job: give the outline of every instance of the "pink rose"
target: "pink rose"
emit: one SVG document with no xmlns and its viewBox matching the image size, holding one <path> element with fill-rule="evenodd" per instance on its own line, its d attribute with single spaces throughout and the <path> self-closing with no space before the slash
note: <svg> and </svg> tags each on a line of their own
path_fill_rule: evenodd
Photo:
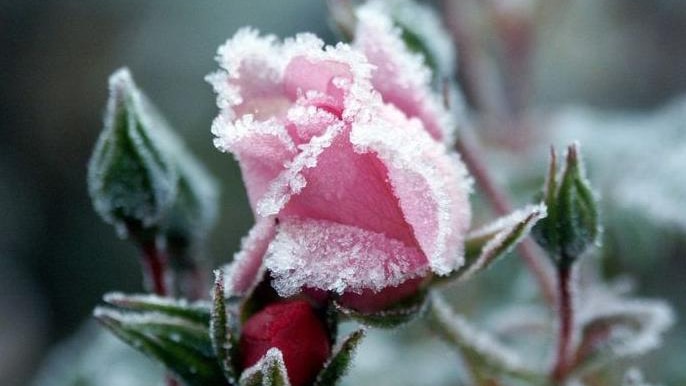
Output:
<svg viewBox="0 0 686 386">
<path fill-rule="evenodd" d="M 429 87 L 430 73 L 419 58 L 406 49 L 392 25 L 372 18 L 369 25 L 360 17 L 357 40 L 351 45 L 326 46 L 312 34 L 300 34 L 281 43 L 273 36 L 260 37 L 255 30 L 244 28 L 219 49 L 218 60 L 222 70 L 208 77 L 217 92 L 221 111 L 212 128 L 217 149 L 231 152 L 239 162 L 256 223 L 230 267 L 226 286 L 233 295 L 245 295 L 269 271 L 274 289 L 284 298 L 306 290 L 335 294 L 343 304 L 366 313 L 376 311 L 412 294 L 430 274 L 446 275 L 463 264 L 463 242 L 471 217 L 468 199 L 470 180 L 457 154 L 447 146 L 450 116 Z"/>
</svg>

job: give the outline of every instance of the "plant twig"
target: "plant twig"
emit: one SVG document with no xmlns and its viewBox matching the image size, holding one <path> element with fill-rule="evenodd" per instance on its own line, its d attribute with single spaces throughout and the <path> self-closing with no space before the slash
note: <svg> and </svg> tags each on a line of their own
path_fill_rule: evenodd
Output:
<svg viewBox="0 0 686 386">
<path fill-rule="evenodd" d="M 557 354 L 551 378 L 557 382 L 563 381 L 567 373 L 569 366 L 569 355 L 573 336 L 574 318 L 573 291 L 574 267 L 572 264 L 563 264 L 558 267 L 558 299 L 559 335 L 557 349 Z"/>
<path fill-rule="evenodd" d="M 159 248 L 153 240 L 141 245 L 142 251 L 142 261 L 146 285 L 150 291 L 158 295 L 163 296 L 168 295 L 168 290 L 166 282 L 167 260 L 166 253 Z"/>
</svg>

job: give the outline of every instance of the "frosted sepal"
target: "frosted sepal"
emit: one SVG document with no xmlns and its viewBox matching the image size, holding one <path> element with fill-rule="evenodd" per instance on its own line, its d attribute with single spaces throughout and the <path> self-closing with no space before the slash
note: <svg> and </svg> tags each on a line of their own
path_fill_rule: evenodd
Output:
<svg viewBox="0 0 686 386">
<path fill-rule="evenodd" d="M 240 378 L 239 385 L 242 386 L 290 386 L 283 356 L 280 350 L 276 348 L 271 348 L 258 363 L 244 371 Z"/>
<path fill-rule="evenodd" d="M 212 384 L 224 384 L 224 378 L 213 352 L 209 336 L 207 324 L 199 323 L 195 318 L 182 316 L 177 312 L 170 313 L 162 311 L 142 311 L 138 309 L 120 308 L 112 306 L 100 306 L 95 309 L 94 314 L 95 318 L 123 341 L 137 350 L 162 363 L 172 372 L 190 386 L 198 386 Z"/>
<path fill-rule="evenodd" d="M 487 268 L 494 262 L 508 253 L 522 240 L 528 235 L 534 225 L 540 220 L 546 217 L 547 212 L 545 204 L 527 206 L 476 230 L 472 231 L 467 235 L 465 253 L 465 265 L 457 271 L 446 277 L 436 277 L 435 282 L 460 281 L 465 281 Z"/>
<path fill-rule="evenodd" d="M 322 370 L 318 375 L 314 385 L 317 386 L 334 386 L 338 384 L 341 379 L 346 373 L 350 367 L 356 349 L 365 335 L 365 329 L 359 329 L 347 336 L 334 351 L 331 358 L 327 362 Z"/>
<path fill-rule="evenodd" d="M 224 273 L 220 270 L 214 270 L 215 281 L 212 292 L 212 306 L 209 336 L 211 340 L 213 351 L 223 371 L 226 380 L 232 385 L 236 383 L 236 376 L 237 372 L 234 364 L 234 360 L 237 344 L 236 340 L 238 333 L 236 323 L 231 320 L 231 316 L 228 312 L 224 295 Z"/>
<path fill-rule="evenodd" d="M 564 166 L 558 175 L 554 149 L 551 153 L 551 159 L 549 171 L 543 194 L 544 201 L 548 208 L 548 216 L 537 224 L 533 229 L 533 236 L 540 245 L 547 250 L 551 258 L 559 265 L 569 265 L 585 252 L 589 247 L 597 242 L 600 231 L 599 219 L 595 196 L 587 179 L 579 150 L 579 145 L 575 143 L 568 147 Z"/>
</svg>

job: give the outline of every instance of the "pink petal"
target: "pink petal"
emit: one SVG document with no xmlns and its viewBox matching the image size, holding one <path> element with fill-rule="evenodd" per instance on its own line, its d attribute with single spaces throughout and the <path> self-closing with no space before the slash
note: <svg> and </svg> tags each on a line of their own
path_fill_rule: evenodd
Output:
<svg viewBox="0 0 686 386">
<path fill-rule="evenodd" d="M 242 28 L 218 50 L 218 61 L 224 70 L 211 75 L 207 79 L 214 87 L 218 95 L 218 106 L 224 110 L 224 114 L 231 118 L 239 118 L 246 114 L 251 114 L 258 120 L 267 120 L 274 117 L 283 117 L 292 102 L 284 92 L 282 81 L 282 66 L 281 59 L 278 54 L 278 47 L 275 43 L 276 38 L 270 35 L 263 37 L 259 36 L 258 32 L 249 28 Z"/>
<path fill-rule="evenodd" d="M 387 168 L 389 180 L 395 194 L 398 198 L 406 222 L 410 224 L 415 238 L 428 259 L 432 270 L 439 274 L 446 274 L 463 264 L 463 248 L 464 236 L 469 227 L 471 215 L 468 197 L 471 187 L 471 182 L 463 165 L 455 153 L 449 153 L 444 145 L 433 140 L 416 120 L 406 120 L 390 105 L 378 114 L 385 116 L 386 120 L 379 120 L 366 124 L 353 125 L 350 138 L 357 151 L 374 153 Z"/>
<path fill-rule="evenodd" d="M 410 228 L 405 220 L 398 201 L 388 180 L 388 169 L 373 153 L 361 154 L 355 152 L 349 140 L 347 132 L 337 137 L 318 157 L 316 167 L 305 169 L 302 174 L 307 185 L 297 195 L 293 196 L 285 207 L 279 214 L 279 218 L 291 216 L 319 220 L 325 220 L 355 227 L 384 235 L 390 238 L 401 241 L 408 246 L 416 246 L 417 244 Z"/>
<path fill-rule="evenodd" d="M 239 163 L 251 206 L 255 210 L 257 203 L 264 195 L 272 181 L 284 170 L 284 165 L 292 159 L 296 153 L 295 145 L 284 127 L 273 119 L 261 122 L 254 120 L 252 115 L 247 115 L 238 120 L 231 122 L 221 114 L 213 123 L 212 132 L 217 137 L 213 143 L 219 150 L 232 152 Z"/>
<path fill-rule="evenodd" d="M 225 289 L 227 297 L 238 296 L 243 296 L 250 292 L 259 282 L 262 278 L 264 272 L 263 259 L 267 250 L 269 243 L 273 238 L 275 233 L 274 219 L 263 219 L 253 226 L 249 233 L 242 241 L 241 250 L 234 256 L 234 260 L 225 269 L 225 281 L 226 285 Z"/>
<path fill-rule="evenodd" d="M 375 89 L 380 92 L 384 101 L 394 105 L 410 117 L 416 117 L 421 120 L 425 128 L 434 139 L 450 143 L 453 139 L 453 132 L 455 128 L 455 122 L 449 111 L 445 108 L 440 96 L 431 91 L 431 70 L 426 66 L 422 57 L 408 49 L 401 38 L 401 31 L 395 27 L 389 16 L 371 7 L 361 7 L 357 14 L 358 22 L 355 35 L 354 46 L 364 52 L 370 63 L 377 67 L 372 76 L 372 83 Z"/>
<path fill-rule="evenodd" d="M 424 276 L 427 269 L 427 263 L 421 251 L 382 234 L 351 226 L 324 220 L 302 219 L 290 217 L 280 220 L 276 236 L 268 248 L 265 263 L 273 278 L 273 286 L 281 296 L 287 297 L 296 294 L 304 287 L 336 292 L 340 294 L 347 292 L 361 292 L 366 289 L 376 292 L 390 286 L 396 286 L 412 278 Z"/>
</svg>

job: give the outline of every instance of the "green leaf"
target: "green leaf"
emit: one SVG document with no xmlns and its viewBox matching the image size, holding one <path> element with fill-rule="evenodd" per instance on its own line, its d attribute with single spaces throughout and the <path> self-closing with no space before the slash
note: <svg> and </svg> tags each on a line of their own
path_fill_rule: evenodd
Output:
<svg viewBox="0 0 686 386">
<path fill-rule="evenodd" d="M 319 373 L 314 384 L 316 386 L 335 386 L 345 374 L 348 370 L 350 366 L 356 349 L 365 335 L 364 329 L 359 329 L 351 334 L 342 341 L 339 347 L 335 350 L 331 357 L 324 366 L 323 370 Z"/>
<path fill-rule="evenodd" d="M 468 234 L 465 245 L 465 264 L 458 270 L 447 276 L 434 278 L 434 283 L 442 283 L 458 281 L 465 281 L 471 278 L 476 274 L 484 270 L 500 258 L 508 254 L 522 239 L 528 235 L 531 229 L 537 222 L 546 217 L 546 207 L 543 203 L 538 205 L 530 205 L 520 210 L 514 212 Z"/>
<path fill-rule="evenodd" d="M 226 307 L 224 295 L 224 273 L 220 270 L 214 271 L 215 281 L 212 294 L 213 300 L 212 314 L 210 326 L 210 336 L 214 353 L 218 360 L 223 370 L 224 375 L 230 384 L 235 384 L 236 376 L 236 372 L 233 361 L 236 344 L 235 340 L 237 336 L 237 332 L 231 329 L 229 323 L 229 315 Z"/>
<path fill-rule="evenodd" d="M 531 382 L 538 382 L 545 376 L 539 371 L 526 365 L 523 359 L 520 355 L 504 345 L 486 332 L 479 330 L 471 324 L 462 316 L 453 312 L 445 301 L 436 293 L 432 293 L 429 317 L 429 323 L 433 330 L 460 353 L 467 364 L 478 376 L 492 375 L 497 376 L 507 376 Z"/>
<path fill-rule="evenodd" d="M 240 386 L 291 386 L 288 377 L 287 372 L 281 351 L 276 348 L 270 348 L 258 363 L 247 369 L 242 374 L 239 383 Z"/>
<path fill-rule="evenodd" d="M 597 241 L 600 231 L 599 217 L 595 198 L 589 182 L 585 175 L 585 171 L 578 148 L 578 144 L 573 144 L 568 147 L 563 168 L 558 179 L 555 152 L 551 151 L 551 161 L 548 175 L 544 190 L 544 200 L 548 208 L 549 216 L 535 226 L 532 233 L 536 241 L 546 250 L 558 266 L 569 266 L 591 246 Z"/>
<path fill-rule="evenodd" d="M 394 328 L 407 323 L 422 315 L 427 309 L 427 294 L 426 290 L 419 290 L 417 293 L 392 305 L 391 307 L 374 313 L 363 313 L 346 307 L 336 302 L 334 304 L 337 310 L 344 316 L 348 317 L 368 326 L 382 328 Z"/>
<path fill-rule="evenodd" d="M 109 304 L 119 308 L 134 311 L 145 312 L 157 312 L 168 316 L 177 317 L 207 326 L 210 322 L 210 304 L 205 301 L 199 301 L 191 302 L 181 299 L 174 299 L 148 294 L 125 294 L 117 292 L 109 293 L 104 296 L 104 301 Z"/>
<path fill-rule="evenodd" d="M 172 316 L 153 311 L 140 312 L 103 306 L 96 308 L 94 315 L 101 323 L 126 343 L 163 364 L 187 384 L 193 386 L 198 386 L 210 384 L 222 385 L 226 384 L 221 371 L 214 356 L 209 337 L 207 326 L 195 321 L 176 316 Z"/>
</svg>

